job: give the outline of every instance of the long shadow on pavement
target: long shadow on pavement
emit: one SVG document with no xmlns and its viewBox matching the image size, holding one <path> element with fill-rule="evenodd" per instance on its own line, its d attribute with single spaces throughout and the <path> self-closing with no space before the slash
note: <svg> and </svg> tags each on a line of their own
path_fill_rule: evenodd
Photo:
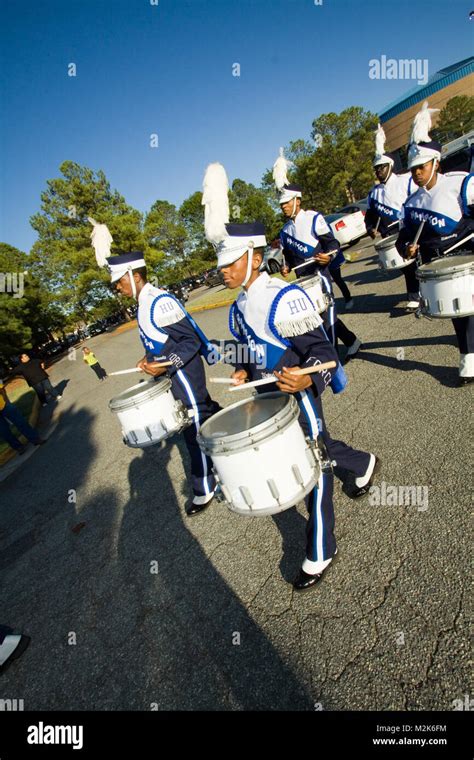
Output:
<svg viewBox="0 0 474 760">
<path fill-rule="evenodd" d="M 180 510 L 175 494 L 175 479 L 169 474 L 171 447 L 169 443 L 163 450 L 156 447 L 143 450 L 132 462 L 129 469 L 130 498 L 123 511 L 117 555 L 119 583 L 133 585 L 134 595 L 133 607 L 122 612 L 136 621 L 129 639 L 120 648 L 120 658 L 127 666 L 125 675 L 127 679 L 126 702 L 121 708 L 150 709 L 148 704 L 156 702 L 159 709 L 210 710 L 234 709 L 257 710 L 311 709 L 313 703 L 289 665 L 284 662 L 266 636 L 250 617 L 244 605 L 226 583 L 188 528 L 188 519 L 206 519 L 206 512 L 197 518 L 186 518 Z M 177 440 L 186 468 L 188 464 L 182 441 Z M 150 572 L 151 563 L 157 561 L 158 573 Z M 240 634 L 240 646 L 232 643 L 236 633 Z"/>
</svg>

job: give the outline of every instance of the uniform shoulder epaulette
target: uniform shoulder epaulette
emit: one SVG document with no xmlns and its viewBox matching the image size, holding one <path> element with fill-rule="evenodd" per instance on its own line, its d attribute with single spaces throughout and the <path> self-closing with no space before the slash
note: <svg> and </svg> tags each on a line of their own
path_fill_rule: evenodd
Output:
<svg viewBox="0 0 474 760">
<path fill-rule="evenodd" d="M 315 329 L 322 324 L 322 320 L 310 298 L 304 290 L 295 284 L 290 284 L 278 289 L 270 309 L 269 324 L 270 329 L 277 338 L 288 338 L 302 335 Z"/>
<path fill-rule="evenodd" d="M 153 325 L 157 328 L 162 328 L 177 323 L 186 317 L 185 310 L 176 298 L 167 292 L 164 292 L 158 295 L 150 295 L 150 318 Z"/>
</svg>

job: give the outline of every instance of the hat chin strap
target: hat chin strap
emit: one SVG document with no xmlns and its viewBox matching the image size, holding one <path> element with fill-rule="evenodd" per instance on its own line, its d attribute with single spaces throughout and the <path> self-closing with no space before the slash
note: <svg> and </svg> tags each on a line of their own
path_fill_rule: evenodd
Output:
<svg viewBox="0 0 474 760">
<path fill-rule="evenodd" d="M 129 268 L 128 271 L 132 292 L 133 297 L 136 301 L 137 297 L 137 293 L 136 284 L 133 276 L 133 272 L 132 268 Z"/>
<path fill-rule="evenodd" d="M 245 279 L 242 283 L 242 287 L 246 286 L 250 278 L 252 273 L 253 251 L 254 246 L 253 242 L 250 242 L 247 253 L 247 267 Z"/>
<path fill-rule="evenodd" d="M 433 164 L 431 173 L 429 178 L 425 185 L 426 188 L 430 183 L 433 177 L 435 170 L 435 164 L 437 160 L 438 159 L 433 159 Z"/>
<path fill-rule="evenodd" d="M 296 206 L 297 196 L 295 196 L 293 200 L 293 210 L 292 208 L 291 218 L 294 219 L 296 215 Z"/>
<path fill-rule="evenodd" d="M 393 171 L 393 164 L 389 164 L 389 168 L 388 171 L 387 176 L 384 181 L 384 185 L 387 182 L 391 175 Z"/>
</svg>

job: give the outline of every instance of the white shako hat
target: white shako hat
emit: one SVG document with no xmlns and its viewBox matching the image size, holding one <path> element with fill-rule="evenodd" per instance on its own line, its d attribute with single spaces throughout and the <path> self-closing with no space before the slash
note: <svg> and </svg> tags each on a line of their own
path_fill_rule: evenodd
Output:
<svg viewBox="0 0 474 760">
<path fill-rule="evenodd" d="M 114 283 L 123 277 L 128 272 L 130 273 L 134 270 L 145 267 L 146 265 L 144 258 L 143 252 L 138 251 L 110 257 L 106 259 L 111 278 L 111 282 Z"/>
<path fill-rule="evenodd" d="M 284 156 L 284 150 L 281 146 L 278 158 L 276 160 L 273 166 L 273 179 L 277 190 L 279 194 L 279 201 L 280 205 L 293 199 L 302 197 L 302 189 L 299 185 L 289 183 L 287 175 L 288 171 L 294 164 Z"/>
<path fill-rule="evenodd" d="M 415 117 L 412 130 L 408 152 L 408 169 L 424 164 L 434 159 L 440 159 L 441 155 L 441 143 L 430 139 L 429 131 L 432 125 L 431 114 L 440 110 L 434 109 L 428 107 L 428 101 L 425 101 L 421 109 Z"/>
<path fill-rule="evenodd" d="M 205 207 L 205 232 L 207 240 L 215 247 L 217 255 L 217 263 L 219 268 L 232 264 L 244 255 L 247 251 L 267 245 L 264 224 L 258 222 L 243 224 L 229 223 L 228 180 L 224 167 L 219 163 L 212 163 L 207 168 L 203 183 L 203 192 L 202 203 Z"/>
<path fill-rule="evenodd" d="M 374 167 L 386 164 L 390 164 L 393 168 L 394 164 L 394 160 L 389 153 L 385 153 L 385 148 L 386 136 L 383 128 L 379 122 L 377 129 L 375 133 L 375 157 L 373 161 L 373 165 Z"/>
</svg>

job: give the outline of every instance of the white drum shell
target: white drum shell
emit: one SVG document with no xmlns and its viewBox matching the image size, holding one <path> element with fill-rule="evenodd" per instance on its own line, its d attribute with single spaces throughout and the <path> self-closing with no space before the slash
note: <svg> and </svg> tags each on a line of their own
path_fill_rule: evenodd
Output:
<svg viewBox="0 0 474 760">
<path fill-rule="evenodd" d="M 220 452 L 206 451 L 212 458 L 214 470 L 230 511 L 247 516 L 264 516 L 278 513 L 299 503 L 316 485 L 319 474 L 319 467 L 314 450 L 306 439 L 298 421 L 299 409 L 293 419 L 287 426 L 279 430 L 277 426 L 268 431 L 268 436 L 252 443 L 252 431 L 249 430 L 248 446 L 235 452 L 230 444 L 226 451 L 226 438 L 222 439 L 224 450 Z M 199 438 L 203 450 L 202 441 L 205 435 L 202 427 Z"/>
<path fill-rule="evenodd" d="M 182 402 L 175 399 L 170 388 L 164 392 L 160 392 L 155 381 L 148 383 L 143 383 L 132 387 L 137 389 L 137 394 L 145 390 L 151 391 L 146 398 L 138 398 L 128 404 L 128 408 L 113 408 L 119 400 L 120 396 L 111 400 L 110 407 L 116 414 L 120 423 L 124 442 L 132 448 L 143 448 L 160 442 L 180 431 L 192 420 Z"/>
<path fill-rule="evenodd" d="M 320 314 L 327 310 L 329 302 L 328 295 L 324 292 L 321 278 L 318 274 L 313 276 L 302 278 L 295 283 L 304 290 L 311 300 L 319 314 Z"/>
<path fill-rule="evenodd" d="M 385 270 L 400 269 L 414 263 L 414 259 L 405 259 L 400 255 L 395 246 L 395 242 L 398 236 L 395 234 L 375 243 L 375 249 L 379 258 L 379 265 Z"/>
<path fill-rule="evenodd" d="M 417 276 L 419 280 L 422 309 L 428 316 L 435 318 L 455 318 L 474 315 L 474 257 L 466 256 L 452 256 L 442 260 L 438 259 L 417 268 Z M 441 262 L 447 266 L 434 267 L 433 264 Z"/>
</svg>

